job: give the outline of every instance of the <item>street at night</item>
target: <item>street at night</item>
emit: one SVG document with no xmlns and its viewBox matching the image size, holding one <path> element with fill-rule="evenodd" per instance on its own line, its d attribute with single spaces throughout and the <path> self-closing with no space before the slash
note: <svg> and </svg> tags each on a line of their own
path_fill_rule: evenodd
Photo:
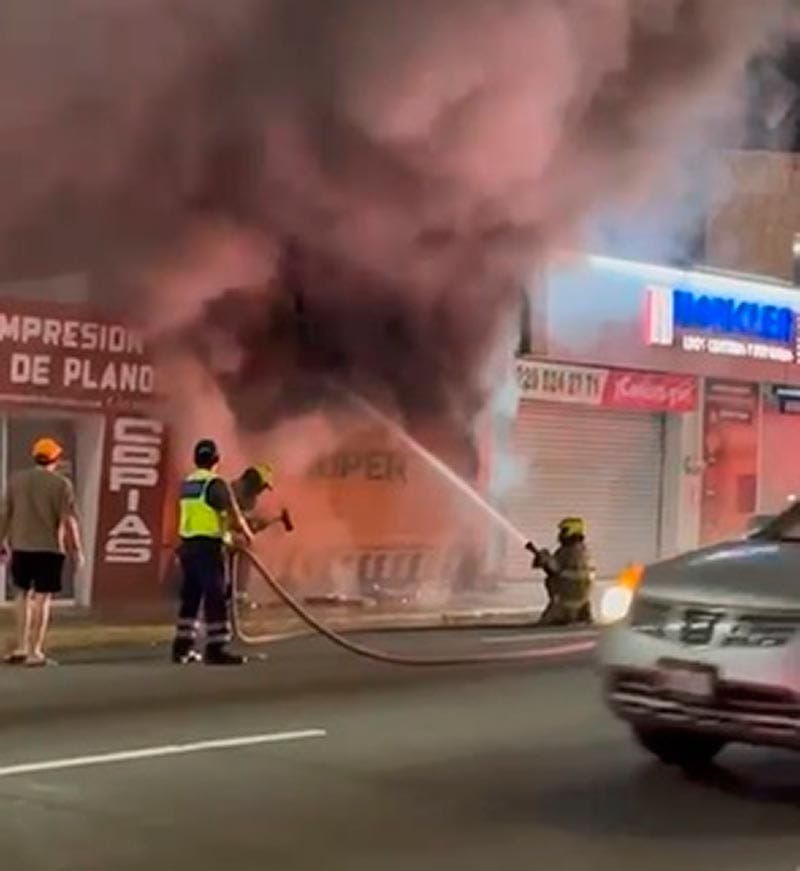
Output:
<svg viewBox="0 0 800 871">
<path fill-rule="evenodd" d="M 639 750 L 605 710 L 591 657 L 486 667 L 415 670 L 378 664 L 335 650 L 318 638 L 301 638 L 270 647 L 268 659 L 234 670 L 162 665 L 153 650 L 135 658 L 113 653 L 98 663 L 83 655 L 57 669 L 35 672 L 7 669 L 0 672 L 0 794 L 3 804 L 0 845 L 4 868 L 70 871 L 182 868 L 370 871 L 374 869 L 558 869 L 603 871 L 620 868 L 785 871 L 800 862 L 800 757 L 776 751 L 729 748 L 710 773 L 696 779 L 656 763 Z M 518 629 L 370 638 L 372 643 L 431 656 L 456 647 L 490 651 L 547 647 L 556 643 Z M 131 760 L 126 753 L 148 749 L 166 754 Z M 42 763 L 40 770 L 14 768 Z M 205 750 L 197 743 L 220 742 Z M 59 759 L 72 767 L 54 768 Z"/>
<path fill-rule="evenodd" d="M 800 0 L 1 0 L 0 64 L 0 871 L 800 871 Z"/>
</svg>

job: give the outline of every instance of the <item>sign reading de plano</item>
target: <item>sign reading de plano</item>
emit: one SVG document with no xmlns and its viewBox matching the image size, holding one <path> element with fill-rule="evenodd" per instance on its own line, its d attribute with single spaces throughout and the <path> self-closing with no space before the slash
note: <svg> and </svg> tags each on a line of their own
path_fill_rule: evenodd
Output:
<svg viewBox="0 0 800 871">
<path fill-rule="evenodd" d="M 155 370 L 147 356 L 144 340 L 141 335 L 121 324 L 100 319 L 87 319 L 74 316 L 66 306 L 47 306 L 47 314 L 40 312 L 44 305 L 4 303 L 0 304 L 0 392 L 5 394 L 32 393 L 56 399 L 102 402 L 112 397 L 148 398 L 155 393 Z"/>
</svg>

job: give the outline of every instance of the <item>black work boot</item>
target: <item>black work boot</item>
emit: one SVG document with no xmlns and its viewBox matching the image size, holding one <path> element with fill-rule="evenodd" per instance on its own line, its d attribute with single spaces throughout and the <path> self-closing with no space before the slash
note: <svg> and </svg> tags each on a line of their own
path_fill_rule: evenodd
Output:
<svg viewBox="0 0 800 871">
<path fill-rule="evenodd" d="M 205 664 L 212 665 L 228 666 L 245 664 L 246 660 L 244 656 L 231 652 L 225 645 L 209 645 L 206 649 L 204 660 Z"/>
<path fill-rule="evenodd" d="M 183 641 L 175 641 L 172 646 L 171 659 L 173 663 L 184 665 L 200 662 L 202 658 L 192 645 Z"/>
</svg>

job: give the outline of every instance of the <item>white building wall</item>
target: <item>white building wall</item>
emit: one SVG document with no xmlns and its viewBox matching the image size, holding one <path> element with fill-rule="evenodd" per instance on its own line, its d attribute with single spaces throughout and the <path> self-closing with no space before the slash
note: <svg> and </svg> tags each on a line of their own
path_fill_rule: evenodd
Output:
<svg viewBox="0 0 800 871">
<path fill-rule="evenodd" d="M 76 604 L 85 607 L 91 606 L 96 557 L 96 547 L 100 500 L 100 492 L 106 432 L 106 418 L 101 415 L 81 415 L 76 418 L 77 446 L 77 465 L 82 471 L 78 497 L 86 564 L 77 578 L 76 591 Z"/>
<path fill-rule="evenodd" d="M 663 558 L 696 548 L 699 542 L 702 483 L 702 415 L 699 409 L 691 414 L 670 415 L 666 417 L 661 541 Z"/>
</svg>

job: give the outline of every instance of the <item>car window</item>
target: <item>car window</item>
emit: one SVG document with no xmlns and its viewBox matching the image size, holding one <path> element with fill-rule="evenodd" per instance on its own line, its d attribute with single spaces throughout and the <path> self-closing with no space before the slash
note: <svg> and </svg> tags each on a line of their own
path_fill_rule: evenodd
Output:
<svg viewBox="0 0 800 871">
<path fill-rule="evenodd" d="M 797 517 L 791 524 L 786 526 L 781 532 L 780 537 L 780 541 L 793 541 L 800 542 L 800 517 Z"/>
<path fill-rule="evenodd" d="M 795 503 L 781 514 L 770 521 L 761 529 L 753 534 L 752 538 L 774 541 L 796 542 L 800 543 L 800 503 Z"/>
</svg>

